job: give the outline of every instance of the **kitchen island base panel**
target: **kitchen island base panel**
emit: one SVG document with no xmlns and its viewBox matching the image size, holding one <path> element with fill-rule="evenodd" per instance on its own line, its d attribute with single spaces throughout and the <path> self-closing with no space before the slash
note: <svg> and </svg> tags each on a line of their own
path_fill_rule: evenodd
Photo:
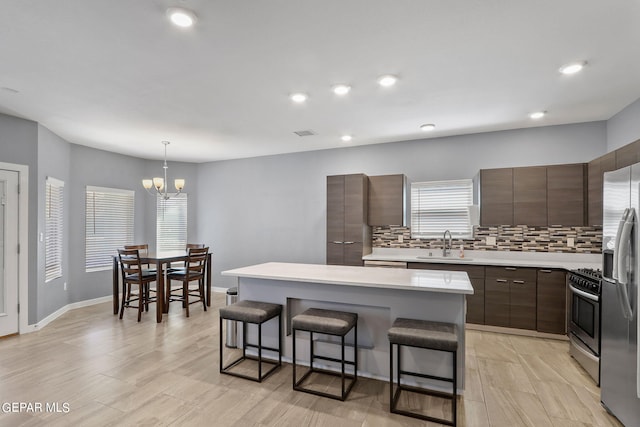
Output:
<svg viewBox="0 0 640 427">
<path fill-rule="evenodd" d="M 284 305 L 284 312 L 286 337 L 283 341 L 283 360 L 291 362 L 292 344 L 290 332 L 290 318 L 312 305 L 317 307 L 345 311 L 353 311 L 359 314 L 358 326 L 359 330 L 359 368 L 358 375 L 384 380 L 389 380 L 389 345 L 386 333 L 395 319 L 401 317 L 455 323 L 459 331 L 459 349 L 464 349 L 465 343 L 464 327 L 465 323 L 465 295 L 460 293 L 432 292 L 420 290 L 393 289 L 378 287 L 369 288 L 336 284 L 300 282 L 289 280 L 264 279 L 239 276 L 238 281 L 239 298 L 275 303 Z M 421 370 L 420 366 L 425 366 L 436 375 L 445 376 L 450 375 L 450 358 L 436 352 L 427 355 L 422 352 L 407 349 L 403 355 L 403 365 L 410 370 Z M 463 350 L 457 353 L 457 388 L 459 395 L 464 389 L 465 354 Z M 331 357 L 339 357 L 340 346 L 322 342 L 323 350 Z M 309 358 L 308 345 L 301 343 L 298 358 Z M 277 337 L 277 331 L 272 328 L 266 328 L 263 332 L 267 340 Z M 424 384 L 421 379 L 420 386 L 437 390 L 443 387 L 436 382 Z M 327 369 L 336 369 L 328 365 Z M 407 384 L 411 385 L 411 381 L 407 379 Z M 253 339 L 250 332 L 249 340 Z"/>
</svg>

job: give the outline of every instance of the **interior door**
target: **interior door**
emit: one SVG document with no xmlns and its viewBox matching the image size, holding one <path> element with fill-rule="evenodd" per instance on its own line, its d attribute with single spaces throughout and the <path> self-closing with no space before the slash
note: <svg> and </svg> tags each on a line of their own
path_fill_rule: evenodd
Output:
<svg viewBox="0 0 640 427">
<path fill-rule="evenodd" d="M 4 170 L 0 170 L 0 336 L 5 336 L 18 332 L 19 319 L 18 314 L 18 197 L 18 172 Z"/>
</svg>

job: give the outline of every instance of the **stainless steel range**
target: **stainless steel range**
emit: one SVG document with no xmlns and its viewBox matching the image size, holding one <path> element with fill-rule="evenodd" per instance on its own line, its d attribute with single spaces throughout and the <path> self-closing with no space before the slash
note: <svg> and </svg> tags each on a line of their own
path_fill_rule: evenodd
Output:
<svg viewBox="0 0 640 427">
<path fill-rule="evenodd" d="M 600 318 L 601 310 L 600 306 L 602 274 L 600 270 L 586 269 L 579 269 L 570 272 L 568 279 L 570 292 L 569 323 L 570 354 L 587 371 L 598 385 L 600 378 L 600 329 L 601 325 Z"/>
</svg>

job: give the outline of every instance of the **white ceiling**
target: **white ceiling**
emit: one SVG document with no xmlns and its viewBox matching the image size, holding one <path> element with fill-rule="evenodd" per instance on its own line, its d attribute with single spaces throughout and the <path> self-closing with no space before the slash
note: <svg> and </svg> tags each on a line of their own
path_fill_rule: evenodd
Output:
<svg viewBox="0 0 640 427">
<path fill-rule="evenodd" d="M 346 146 L 339 137 L 346 132 L 355 138 L 347 145 L 369 144 L 488 131 L 608 119 L 640 96 L 640 2 L 628 0 L 287 0 L 252 1 L 226 0 L 1 0 L 0 19 L 0 112 L 37 121 L 70 142 L 145 158 L 162 158 L 162 140 L 170 140 L 169 159 L 200 162 Z M 175 28 L 165 18 L 166 7 L 177 5 L 191 8 L 198 16 L 197 25 L 190 30 Z M 584 72 L 568 78 L 557 71 L 562 64 L 577 60 L 589 61 Z M 384 89 L 375 84 L 378 76 L 389 73 L 400 76 L 397 86 Z M 352 84 L 352 92 L 342 99 L 329 90 L 336 83 Z M 294 91 L 307 92 L 310 97 L 306 105 L 294 105 L 287 96 Z M 548 116 L 535 123 L 526 115 L 535 110 L 547 110 Z M 418 129 L 423 123 L 436 123 L 436 131 L 426 134 Z M 316 135 L 302 138 L 292 132 L 311 129 Z"/>
</svg>

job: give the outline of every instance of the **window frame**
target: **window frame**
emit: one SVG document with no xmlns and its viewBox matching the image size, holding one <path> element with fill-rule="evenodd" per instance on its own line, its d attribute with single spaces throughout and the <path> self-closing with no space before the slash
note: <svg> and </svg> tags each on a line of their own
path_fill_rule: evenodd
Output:
<svg viewBox="0 0 640 427">
<path fill-rule="evenodd" d="M 112 258 L 117 254 L 117 249 L 129 244 L 133 244 L 134 238 L 135 206 L 135 191 L 131 190 L 92 186 L 86 186 L 85 193 L 85 272 L 93 272 L 112 269 Z M 105 222 L 97 222 L 96 194 L 103 198 L 101 209 L 111 208 L 110 217 L 101 210 L 102 217 L 98 219 Z M 90 233 L 93 229 L 94 236 L 98 226 L 109 232 L 98 233 L 97 237 L 90 239 Z M 124 229 L 124 232 L 107 230 L 108 225 L 117 225 Z M 113 200 L 107 201 L 107 197 Z"/>
<path fill-rule="evenodd" d="M 177 250 L 185 250 L 188 239 L 188 193 L 180 193 L 168 199 L 164 199 L 161 195 L 157 195 L 156 200 L 156 248 L 158 252 Z M 178 218 L 168 224 L 167 228 L 171 230 L 170 234 L 166 238 L 163 234 L 163 227 L 166 220 L 167 213 L 171 214 L 171 211 L 175 208 L 184 208 L 184 212 L 181 213 L 182 218 Z M 178 227 L 183 228 L 176 232 Z"/>
<path fill-rule="evenodd" d="M 45 274 L 45 283 L 48 283 L 63 276 L 64 222 L 64 181 L 48 176 L 45 181 L 45 224 L 44 228 Z"/>
<path fill-rule="evenodd" d="M 457 180 L 431 181 L 411 183 L 411 239 L 433 239 L 442 238 L 446 229 L 451 232 L 453 238 L 464 239 L 469 239 L 473 237 L 473 215 L 472 211 L 473 201 L 473 179 L 461 179 Z M 436 202 L 434 207 L 428 208 L 424 206 L 430 199 Z M 435 220 L 446 225 L 438 225 Z M 436 229 L 429 232 L 428 228 Z M 455 206 L 450 207 L 451 203 Z"/>
</svg>

